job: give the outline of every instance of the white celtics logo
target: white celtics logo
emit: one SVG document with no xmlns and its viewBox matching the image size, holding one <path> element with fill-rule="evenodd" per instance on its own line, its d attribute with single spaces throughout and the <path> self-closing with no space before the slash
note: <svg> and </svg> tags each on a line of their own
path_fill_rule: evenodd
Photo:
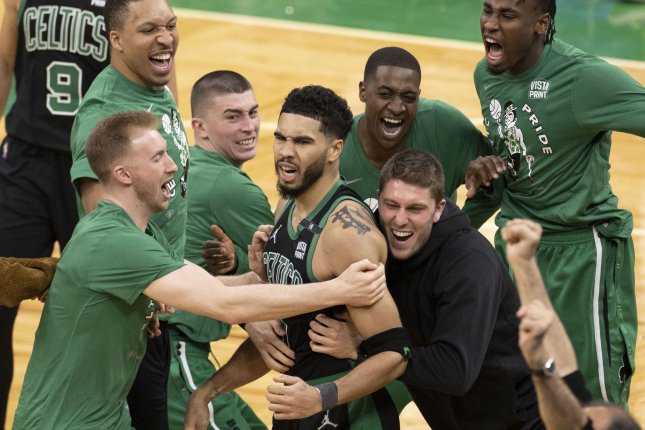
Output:
<svg viewBox="0 0 645 430">
<path fill-rule="evenodd" d="M 169 115 L 164 113 L 162 116 L 162 126 L 166 134 L 171 134 L 172 129 L 171 127 L 171 123 Z"/>
<path fill-rule="evenodd" d="M 496 99 L 494 99 L 490 102 L 489 106 L 489 110 L 491 114 L 491 115 L 495 120 L 499 120 L 501 115 L 501 110 L 502 110 L 500 102 Z"/>
</svg>

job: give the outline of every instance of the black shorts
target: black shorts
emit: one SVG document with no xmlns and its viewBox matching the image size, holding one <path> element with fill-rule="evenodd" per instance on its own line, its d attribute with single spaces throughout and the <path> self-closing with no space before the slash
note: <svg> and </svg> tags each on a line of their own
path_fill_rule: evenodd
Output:
<svg viewBox="0 0 645 430">
<path fill-rule="evenodd" d="M 34 146 L 7 136 L 0 146 L 0 238 L 0 256 L 27 257 L 46 257 L 51 255 L 55 241 L 59 241 L 62 249 L 69 240 L 78 220 L 75 193 L 71 182 L 70 173 L 72 162 L 71 154 L 58 152 Z"/>
</svg>

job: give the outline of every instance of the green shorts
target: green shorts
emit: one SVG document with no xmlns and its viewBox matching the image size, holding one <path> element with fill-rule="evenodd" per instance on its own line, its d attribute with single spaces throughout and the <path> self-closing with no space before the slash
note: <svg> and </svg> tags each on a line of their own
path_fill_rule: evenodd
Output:
<svg viewBox="0 0 645 430">
<path fill-rule="evenodd" d="M 209 359 L 210 349 L 210 344 L 192 341 L 176 328 L 169 326 L 171 350 L 171 362 L 168 380 L 168 418 L 170 430 L 182 430 L 188 399 L 196 387 L 202 384 L 213 375 L 216 369 Z M 259 430 L 267 428 L 239 395 L 233 391 L 215 397 L 209 405 L 210 415 L 210 421 L 208 429 L 215 430 L 219 429 L 224 430 Z"/>
<path fill-rule="evenodd" d="M 607 400 L 627 407 L 631 377 L 635 368 L 634 364 L 637 324 L 634 273 L 634 253 L 632 238 L 613 235 L 605 226 L 600 225 L 596 227 L 569 232 L 544 234 L 537 252 L 537 260 L 550 298 L 567 331 L 576 352 L 578 365 L 594 398 Z M 503 254 L 503 242 L 497 233 L 495 241 L 497 249 Z"/>
</svg>

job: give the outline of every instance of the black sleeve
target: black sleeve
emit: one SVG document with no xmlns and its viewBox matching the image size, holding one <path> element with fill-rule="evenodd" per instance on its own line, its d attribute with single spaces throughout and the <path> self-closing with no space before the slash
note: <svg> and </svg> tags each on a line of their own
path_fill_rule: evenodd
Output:
<svg viewBox="0 0 645 430">
<path fill-rule="evenodd" d="M 478 376 L 494 330 L 502 293 L 500 265 L 495 260 L 495 252 L 483 238 L 473 243 L 467 239 L 465 244 L 455 241 L 442 249 L 442 256 L 437 265 L 439 272 L 436 281 L 433 286 L 436 290 L 436 308 L 431 311 L 436 313 L 436 324 L 432 332 L 430 345 L 422 347 L 414 347 L 406 371 L 399 379 L 406 384 L 439 391 L 453 395 L 462 395 L 470 389 Z"/>
</svg>

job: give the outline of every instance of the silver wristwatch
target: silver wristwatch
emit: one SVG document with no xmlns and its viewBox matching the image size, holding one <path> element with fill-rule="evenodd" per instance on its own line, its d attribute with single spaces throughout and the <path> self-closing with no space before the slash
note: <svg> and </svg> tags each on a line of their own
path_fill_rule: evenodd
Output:
<svg viewBox="0 0 645 430">
<path fill-rule="evenodd" d="M 541 369 L 530 369 L 532 375 L 537 376 L 547 377 L 551 377 L 555 376 L 556 372 L 556 367 L 554 359 L 550 356 L 545 362 Z"/>
</svg>

